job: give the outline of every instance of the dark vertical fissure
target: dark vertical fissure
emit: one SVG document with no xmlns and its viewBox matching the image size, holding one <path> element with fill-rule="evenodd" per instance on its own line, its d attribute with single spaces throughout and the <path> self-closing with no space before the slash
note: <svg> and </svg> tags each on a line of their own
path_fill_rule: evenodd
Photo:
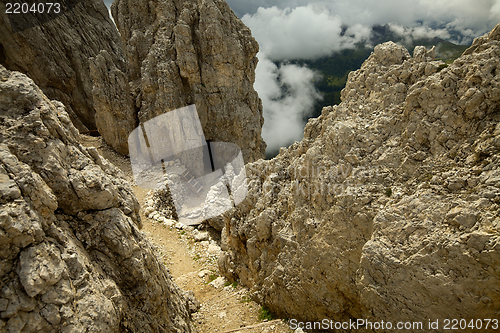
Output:
<svg viewBox="0 0 500 333">
<path fill-rule="evenodd" d="M 210 161 L 212 172 L 216 171 L 215 170 L 213 159 L 213 157 L 211 147 L 211 141 L 207 140 L 206 142 L 207 142 L 208 149 Z"/>
<path fill-rule="evenodd" d="M 4 48 L 2 44 L 0 44 L 0 64 L 4 66 L 6 66 L 6 57 Z"/>
</svg>

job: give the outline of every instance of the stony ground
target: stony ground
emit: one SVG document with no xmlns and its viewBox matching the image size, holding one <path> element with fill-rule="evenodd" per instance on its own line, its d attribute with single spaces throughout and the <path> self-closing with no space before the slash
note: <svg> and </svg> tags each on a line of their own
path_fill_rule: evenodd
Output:
<svg viewBox="0 0 500 333">
<path fill-rule="evenodd" d="M 145 216 L 141 208 L 141 216 L 143 223 L 142 230 L 157 248 L 159 254 L 175 279 L 176 283 L 184 290 L 193 292 L 201 306 L 197 313 L 192 314 L 198 332 L 203 333 L 245 332 L 250 333 L 264 332 L 275 333 L 288 333 L 292 331 L 283 320 L 265 316 L 262 311 L 261 306 L 251 300 L 247 289 L 236 283 L 230 284 L 221 278 L 217 266 L 218 249 L 216 245 L 219 240 L 217 233 L 209 231 L 210 236 L 208 240 L 195 241 L 192 230 L 180 230 L 152 220 Z M 99 153 L 123 171 L 131 183 L 134 184 L 132 172 L 128 159 L 116 154 L 101 138 L 81 135 L 81 143 L 85 146 L 95 146 Z M 133 186 L 134 191 L 142 207 L 148 197 L 148 190 Z"/>
</svg>

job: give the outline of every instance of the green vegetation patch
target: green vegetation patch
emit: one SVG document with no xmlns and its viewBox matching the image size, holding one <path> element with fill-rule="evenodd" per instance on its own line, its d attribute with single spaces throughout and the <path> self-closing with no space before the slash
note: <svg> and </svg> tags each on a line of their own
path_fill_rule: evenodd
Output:
<svg viewBox="0 0 500 333">
<path fill-rule="evenodd" d="M 264 306 L 261 306 L 260 310 L 259 308 L 259 320 L 263 321 L 265 320 L 270 321 L 274 319 L 274 317 L 272 313 L 271 313 L 269 309 Z"/>
<path fill-rule="evenodd" d="M 250 297 L 246 296 L 243 296 L 241 300 L 240 299 L 240 303 L 248 303 L 252 301 Z"/>
</svg>

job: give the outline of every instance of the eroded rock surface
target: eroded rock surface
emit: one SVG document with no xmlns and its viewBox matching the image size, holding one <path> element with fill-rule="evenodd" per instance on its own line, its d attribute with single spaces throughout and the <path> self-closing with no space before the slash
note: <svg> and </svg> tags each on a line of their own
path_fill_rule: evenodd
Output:
<svg viewBox="0 0 500 333">
<path fill-rule="evenodd" d="M 238 279 L 253 290 L 254 298 L 280 315 L 308 320 L 361 318 L 373 321 L 423 321 L 448 318 L 478 319 L 499 317 L 500 311 L 500 216 L 500 24 L 489 35 L 476 39 L 471 47 L 450 66 L 432 60 L 434 51 L 416 47 L 413 57 L 402 47 L 390 42 L 378 46 L 359 70 L 350 74 L 340 105 L 323 109 L 322 116 L 307 123 L 303 140 L 282 151 L 272 161 L 260 161 L 247 165 L 249 194 L 243 203 L 225 216 L 222 249 L 226 251 L 219 261 L 220 270 L 230 279 Z"/>
<path fill-rule="evenodd" d="M 121 172 L 98 154 L 95 148 L 85 148 L 78 143 L 78 131 L 72 124 L 62 103 L 49 100 L 30 78 L 20 73 L 7 70 L 0 65 L 0 332 L 192 332 L 189 309 L 194 307 L 195 301 L 188 297 L 172 282 L 171 276 L 156 255 L 151 245 L 138 229 L 140 223 L 138 202 Z"/>
<path fill-rule="evenodd" d="M 90 74 L 94 83 L 92 91 L 95 111 L 95 120 L 97 129 L 107 144 L 114 148 L 114 150 L 123 155 L 129 155 L 128 142 L 128 138 L 131 132 L 138 126 L 137 111 L 134 106 L 125 68 L 116 65 L 113 57 L 107 50 L 102 50 L 99 54 L 89 59 L 90 70 Z"/>
<path fill-rule="evenodd" d="M 52 20 L 25 30 L 15 32 L 12 28 L 5 9 L 5 2 L 0 3 L 0 64 L 11 70 L 19 71 L 28 75 L 42 90 L 49 98 L 60 101 L 64 104 L 72 122 L 81 131 L 96 130 L 95 108 L 93 100 L 93 81 L 90 74 L 89 58 L 99 55 L 102 50 L 108 54 L 110 66 L 116 67 L 121 71 L 126 71 L 123 52 L 119 34 L 109 16 L 108 10 L 102 0 L 91 0 L 89 1 L 59 1 L 58 3 L 76 3 L 69 12 L 65 13 Z M 115 86 L 110 92 L 101 92 L 101 94 L 110 94 L 117 90 L 127 90 L 128 86 L 116 86 L 119 82 L 114 82 Z M 97 106 L 101 108 L 105 106 L 101 97 Z M 112 125 L 118 128 L 124 125 L 122 121 Z M 106 88 L 105 81 L 97 83 L 102 88 Z M 135 125 L 137 118 L 130 118 Z M 107 108 L 101 112 L 109 113 Z M 109 81 L 115 77 L 106 77 Z"/>
<path fill-rule="evenodd" d="M 264 156 L 265 144 L 261 137 L 261 130 L 263 123 L 261 102 L 253 86 L 257 61 L 258 44 L 251 35 L 250 31 L 235 15 L 223 0 L 196 1 L 180 0 L 156 0 L 150 1 L 120 0 L 113 3 L 112 12 L 123 41 L 129 71 L 128 75 L 139 121 L 144 122 L 169 111 L 192 104 L 196 105 L 206 140 L 236 143 L 242 149 L 245 162 L 254 161 Z"/>
</svg>

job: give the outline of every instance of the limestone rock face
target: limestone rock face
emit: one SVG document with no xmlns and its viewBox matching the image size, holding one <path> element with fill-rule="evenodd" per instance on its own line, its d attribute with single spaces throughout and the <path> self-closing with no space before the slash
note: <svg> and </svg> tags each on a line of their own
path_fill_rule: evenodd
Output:
<svg viewBox="0 0 500 333">
<path fill-rule="evenodd" d="M 426 325 L 429 319 L 462 318 L 472 319 L 497 318 L 500 313 L 500 218 L 498 214 L 500 199 L 500 24 L 489 35 L 476 39 L 471 47 L 451 65 L 432 60 L 433 52 L 417 47 L 412 58 L 404 48 L 391 43 L 379 45 L 358 71 L 350 73 L 340 105 L 323 109 L 322 116 L 307 123 L 303 140 L 282 151 L 272 161 L 260 161 L 247 165 L 249 194 L 243 203 L 225 215 L 222 236 L 224 254 L 219 260 L 219 268 L 228 279 L 237 279 L 251 288 L 254 298 L 282 316 L 307 320 L 362 318 L 373 321 L 421 321 Z"/>
<path fill-rule="evenodd" d="M 246 162 L 252 162 L 264 156 L 265 144 L 261 137 L 261 130 L 263 122 L 261 101 L 253 87 L 257 59 L 258 45 L 252 36 L 250 31 L 235 15 L 224 0 L 195 1 L 183 0 L 155 0 L 151 1 L 119 0 L 112 4 L 112 13 L 122 37 L 127 61 L 130 84 L 140 122 L 144 122 L 169 111 L 192 104 L 196 105 L 205 135 L 205 139 L 215 141 L 234 142 L 241 148 Z"/>
<path fill-rule="evenodd" d="M 188 300 L 173 282 L 170 275 L 156 255 L 151 245 L 138 229 L 140 223 L 138 202 L 122 173 L 98 154 L 95 148 L 85 148 L 78 143 L 78 131 L 72 124 L 62 103 L 49 100 L 30 78 L 21 73 L 7 70 L 0 65 L 0 332 L 148 332 L 192 332 Z"/>
<path fill-rule="evenodd" d="M 90 73 L 94 83 L 92 91 L 95 110 L 95 120 L 97 129 L 105 141 L 119 153 L 123 155 L 129 155 L 128 144 L 128 138 L 130 134 L 138 125 L 137 114 L 131 95 L 126 72 L 124 69 L 116 66 L 113 56 L 104 49 L 98 55 L 89 59 Z"/>
<path fill-rule="evenodd" d="M 43 91 L 49 98 L 61 101 L 65 106 L 71 120 L 80 131 L 92 130 L 96 129 L 95 110 L 93 102 L 93 82 L 90 75 L 89 58 L 97 56 L 102 49 L 109 53 L 110 62 L 120 70 L 125 71 L 125 63 L 119 34 L 109 16 L 108 11 L 102 0 L 92 0 L 88 1 L 73 1 L 75 4 L 70 11 L 47 22 L 15 33 L 5 12 L 5 2 L 0 3 L 0 64 L 11 70 L 19 71 L 28 75 Z M 59 1 L 59 3 L 69 3 L 69 1 Z M 119 127 L 123 124 L 119 123 L 114 125 Z M 134 125 L 136 118 L 132 118 Z"/>
</svg>

